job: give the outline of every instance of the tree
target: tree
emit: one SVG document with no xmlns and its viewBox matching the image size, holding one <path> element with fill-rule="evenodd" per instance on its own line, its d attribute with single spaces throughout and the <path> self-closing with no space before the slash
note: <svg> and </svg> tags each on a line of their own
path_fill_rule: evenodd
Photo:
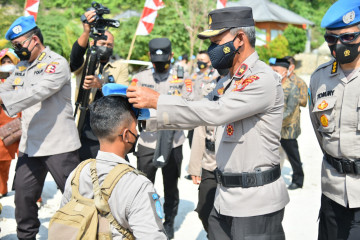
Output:
<svg viewBox="0 0 360 240">
<path fill-rule="evenodd" d="M 283 36 L 287 39 L 289 45 L 289 49 L 290 55 L 295 55 L 295 54 L 303 52 L 305 49 L 305 47 L 307 39 L 306 35 L 306 31 L 297 27 L 290 25 L 284 30 Z"/>
<path fill-rule="evenodd" d="M 273 57 L 278 58 L 282 58 L 288 55 L 289 55 L 289 49 L 288 51 L 289 44 L 286 38 L 282 35 L 279 35 L 269 43 L 266 45 L 258 47 L 256 47 L 256 49 L 259 55 L 260 60 L 264 61 L 264 62 L 268 63 L 269 59 L 269 58 Z"/>
</svg>

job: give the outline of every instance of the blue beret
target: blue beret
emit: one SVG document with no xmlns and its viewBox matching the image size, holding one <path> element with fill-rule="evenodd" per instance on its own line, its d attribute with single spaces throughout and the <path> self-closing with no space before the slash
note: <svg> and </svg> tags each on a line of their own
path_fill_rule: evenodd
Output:
<svg viewBox="0 0 360 240">
<path fill-rule="evenodd" d="M 105 84 L 102 88 L 102 91 L 104 96 L 121 96 L 126 98 L 126 92 L 128 87 L 125 85 L 113 83 L 107 83 L 109 84 Z M 138 120 L 145 120 L 149 118 L 150 117 L 150 113 L 148 109 L 141 109 L 135 108 L 133 107 L 134 112 L 137 117 Z"/>
<path fill-rule="evenodd" d="M 336 2 L 328 9 L 328 10 L 323 18 L 321 23 L 321 27 L 329 29 L 336 29 L 349 27 L 354 25 L 358 23 L 360 23 L 360 1 L 358 0 L 340 0 Z"/>
<path fill-rule="evenodd" d="M 25 34 L 38 26 L 36 25 L 35 21 L 34 16 L 30 15 L 31 16 L 24 16 L 20 17 L 14 21 L 7 32 L 5 36 L 6 39 L 10 41 L 19 37 Z"/>
</svg>

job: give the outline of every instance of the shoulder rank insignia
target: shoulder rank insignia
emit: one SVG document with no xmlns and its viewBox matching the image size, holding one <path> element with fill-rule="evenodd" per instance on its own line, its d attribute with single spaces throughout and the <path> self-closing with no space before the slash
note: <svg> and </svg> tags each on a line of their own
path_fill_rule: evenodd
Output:
<svg viewBox="0 0 360 240">
<path fill-rule="evenodd" d="M 235 74 L 234 77 L 239 78 L 241 78 L 244 74 L 248 68 L 248 67 L 247 65 L 243 63 L 239 68 Z"/>
<path fill-rule="evenodd" d="M 192 92 L 192 80 L 191 79 L 187 79 L 183 82 L 185 82 L 186 90 L 188 92 Z"/>
<path fill-rule="evenodd" d="M 42 61 L 46 55 L 45 51 L 44 53 L 43 51 L 38 58 L 39 61 Z"/>
<path fill-rule="evenodd" d="M 250 84 L 256 80 L 260 79 L 259 78 L 258 76 L 254 75 L 253 75 L 243 80 L 234 81 L 236 82 L 235 83 L 236 87 L 232 90 L 235 91 L 242 91 Z"/>
<path fill-rule="evenodd" d="M 224 91 L 224 87 L 220 88 L 217 90 L 217 92 L 219 95 L 223 95 Z"/>
<path fill-rule="evenodd" d="M 323 114 L 322 116 L 321 114 L 320 121 L 323 127 L 328 127 L 328 118 Z"/>
<path fill-rule="evenodd" d="M 338 64 L 335 60 L 332 65 L 331 72 L 331 74 L 333 74 L 337 73 L 338 65 Z"/>
<path fill-rule="evenodd" d="M 321 110 L 324 110 L 328 105 L 328 104 L 324 99 L 318 106 L 317 108 Z"/>
<path fill-rule="evenodd" d="M 226 128 L 226 132 L 228 136 L 232 136 L 234 133 L 234 128 L 232 124 L 228 124 Z"/>
<path fill-rule="evenodd" d="M 27 69 L 28 68 L 24 66 L 20 66 L 17 68 L 21 71 L 23 71 Z"/>
</svg>

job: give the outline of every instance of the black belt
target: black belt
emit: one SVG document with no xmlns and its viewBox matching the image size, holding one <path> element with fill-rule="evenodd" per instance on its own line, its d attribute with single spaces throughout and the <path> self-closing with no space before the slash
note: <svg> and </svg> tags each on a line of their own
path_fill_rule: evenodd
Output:
<svg viewBox="0 0 360 240">
<path fill-rule="evenodd" d="M 273 182 L 277 180 L 281 176 L 281 172 L 280 165 L 276 165 L 276 166 L 268 170 L 262 171 L 258 169 L 254 172 L 249 173 L 245 172 L 239 174 L 229 173 L 222 173 L 217 167 L 214 172 L 216 182 L 226 187 L 239 187 L 246 188 L 262 186 Z"/>
<path fill-rule="evenodd" d="M 215 142 L 207 139 L 206 137 L 205 141 L 205 145 L 207 150 L 214 152 L 215 152 Z"/>
<path fill-rule="evenodd" d="M 330 155 L 326 153 L 325 152 L 325 157 L 326 161 L 336 169 L 339 173 L 344 174 L 355 174 L 360 175 L 360 160 L 350 161 L 352 160 L 345 159 L 341 159 L 333 157 Z"/>
</svg>

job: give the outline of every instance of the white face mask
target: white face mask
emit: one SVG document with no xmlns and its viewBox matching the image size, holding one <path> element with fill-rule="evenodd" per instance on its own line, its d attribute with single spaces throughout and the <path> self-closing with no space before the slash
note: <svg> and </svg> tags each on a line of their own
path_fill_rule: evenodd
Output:
<svg viewBox="0 0 360 240">
<path fill-rule="evenodd" d="M 15 69 L 15 65 L 13 64 L 8 64 L 0 66 L 0 72 L 7 72 L 12 73 Z"/>
</svg>

